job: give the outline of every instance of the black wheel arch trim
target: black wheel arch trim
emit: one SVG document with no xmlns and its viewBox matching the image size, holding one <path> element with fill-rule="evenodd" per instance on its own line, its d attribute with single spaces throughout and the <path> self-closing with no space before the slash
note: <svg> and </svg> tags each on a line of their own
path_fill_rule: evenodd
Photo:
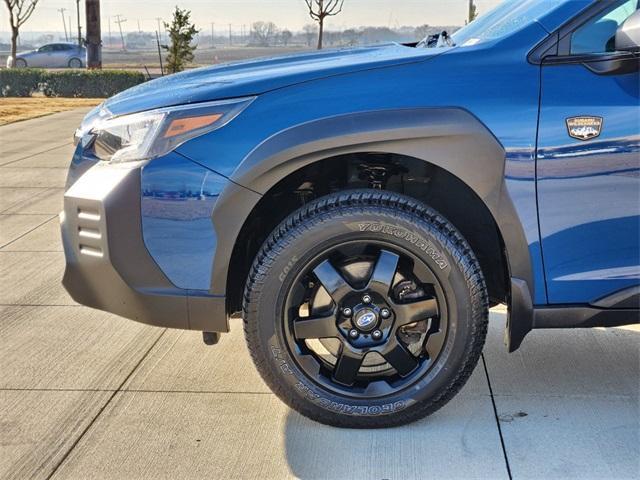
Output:
<svg viewBox="0 0 640 480">
<path fill-rule="evenodd" d="M 262 196 L 283 178 L 309 164 L 338 155 L 367 152 L 391 153 L 416 158 L 435 165 L 454 175 L 471 188 L 489 209 L 499 229 L 505 245 L 509 274 L 525 283 L 527 298 L 512 295 L 512 302 L 525 302 L 525 307 L 531 305 L 534 287 L 532 265 L 525 233 L 505 184 L 505 149 L 485 125 L 471 113 L 459 107 L 386 110 L 365 112 L 326 118 L 303 124 L 279 132 L 258 145 L 240 164 L 231 177 L 232 182 L 223 191 L 213 212 L 213 221 L 218 233 L 219 242 L 213 266 L 211 294 L 225 295 L 230 266 L 228 262 L 243 224 Z M 514 317 L 510 322 L 525 334 L 533 327 L 532 309 L 511 305 L 513 311 L 530 313 Z"/>
</svg>

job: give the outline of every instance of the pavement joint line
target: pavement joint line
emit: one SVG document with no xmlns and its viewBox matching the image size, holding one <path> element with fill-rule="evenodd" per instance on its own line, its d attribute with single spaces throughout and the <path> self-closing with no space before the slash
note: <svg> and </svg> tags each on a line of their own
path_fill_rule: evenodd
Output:
<svg viewBox="0 0 640 480">
<path fill-rule="evenodd" d="M 567 393 L 557 394 L 549 393 L 551 394 L 543 393 L 525 393 L 521 394 L 494 394 L 494 397 L 503 398 L 516 398 L 524 396 L 530 397 L 549 398 L 573 398 L 577 399 L 581 398 L 585 399 L 596 398 L 623 399 L 637 399 L 638 396 L 630 393 L 628 394 L 617 394 L 601 393 L 585 394 Z"/>
<path fill-rule="evenodd" d="M 50 218 L 39 224 L 35 227 L 31 229 L 14 239 L 3 245 L 0 245 L 0 250 L 1 250 L 6 247 L 19 240 L 25 236 L 31 233 L 47 223 L 58 217 L 58 215 L 52 215 L 51 218 Z M 17 217 L 20 214 L 16 214 Z"/>
<path fill-rule="evenodd" d="M 0 170 L 1 172 L 3 168 L 10 169 L 8 168 L 17 169 L 24 169 L 31 170 L 35 169 L 48 170 L 68 170 L 70 166 L 1 166 L 0 164 Z"/>
<path fill-rule="evenodd" d="M 495 400 L 487 366 L 485 358 L 484 353 L 481 353 L 481 357 L 489 390 L 492 405 L 495 419 L 499 435 L 501 446 L 503 453 L 506 468 L 509 480 L 513 480 L 513 478 L 507 453 L 504 439 L 500 423 L 499 417 Z"/>
<path fill-rule="evenodd" d="M 20 304 L 4 303 L 0 303 L 0 307 L 84 307 L 83 305 L 77 304 Z M 8 251 L 0 252 L 1 253 L 15 253 Z M 58 251 L 54 253 L 59 253 Z"/>
<path fill-rule="evenodd" d="M 44 190 L 56 188 L 57 189 L 63 189 L 65 185 L 59 186 L 53 186 L 49 185 L 45 186 L 34 186 L 30 185 L 26 186 L 13 186 L 2 185 L 4 186 L 0 186 L 0 188 L 13 189 L 42 189 Z M 23 168 L 24 170 L 29 169 L 27 168 Z"/>
<path fill-rule="evenodd" d="M 49 212 L 43 213 L 6 213 L 0 212 L 0 216 L 38 216 L 49 215 L 53 215 L 55 214 Z M 8 207 L 11 208 L 13 207 Z"/>
<path fill-rule="evenodd" d="M 0 167 L 4 167 L 11 164 L 19 161 L 28 159 L 41 154 L 50 152 L 57 149 L 70 145 L 74 142 L 68 142 L 52 147 L 42 151 L 27 155 L 27 156 L 12 160 L 6 163 L 0 164 Z"/>
<path fill-rule="evenodd" d="M 61 250 L 7 250 L 4 252 L 9 253 L 9 252 L 13 253 L 62 253 L 65 251 Z M 5 247 L 0 247 L 0 248 L 4 248 Z"/>
<path fill-rule="evenodd" d="M 56 473 L 60 467 L 67 459 L 71 453 L 106 409 L 108 406 L 133 374 L 140 366 L 167 331 L 165 327 L 152 344 L 133 367 L 132 369 L 119 385 L 116 390 L 111 391 L 112 393 L 96 414 L 90 421 L 80 434 L 73 442 L 67 451 L 57 463 L 47 477 L 47 480 L 51 479 Z"/>
<path fill-rule="evenodd" d="M 163 390 L 141 389 L 122 389 L 118 390 L 114 389 L 70 388 L 22 388 L 8 387 L 6 388 L 0 388 L 0 391 L 17 392 L 78 392 L 101 393 L 105 392 L 124 393 L 140 393 L 161 394 L 165 393 L 170 394 L 195 394 L 218 395 L 257 395 L 274 396 L 273 392 L 241 391 L 222 391 L 200 390 Z"/>
<path fill-rule="evenodd" d="M 61 188 L 51 187 L 33 187 L 33 189 L 43 190 L 32 196 L 31 200 L 39 199 L 49 192 L 53 190 L 61 190 Z M 23 215 L 43 215 L 40 213 L 5 213 L 13 208 L 25 202 L 21 200 L 13 203 L 3 210 L 0 214 L 5 215 L 12 215 L 16 214 Z M 3 189 L 11 190 L 15 187 L 0 187 L 0 192 Z M 31 188 L 30 186 L 25 188 Z M 49 213 L 43 213 L 46 214 L 51 214 Z"/>
</svg>

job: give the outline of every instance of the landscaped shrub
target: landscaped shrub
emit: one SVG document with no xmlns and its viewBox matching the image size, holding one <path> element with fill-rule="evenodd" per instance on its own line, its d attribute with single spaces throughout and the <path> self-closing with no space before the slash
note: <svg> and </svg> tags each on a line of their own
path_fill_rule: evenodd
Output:
<svg viewBox="0 0 640 480">
<path fill-rule="evenodd" d="M 88 70 L 48 71 L 40 69 L 21 68 L 0 69 L 0 96 L 9 97 L 28 97 L 40 89 L 49 97 L 65 97 L 104 98 L 109 97 L 129 88 L 144 82 L 145 78 L 144 74 L 138 72 L 111 70 Z"/>
<path fill-rule="evenodd" d="M 110 70 L 89 70 L 85 71 L 75 70 L 57 71 L 46 72 L 43 81 L 43 91 L 47 97 L 69 97 L 102 98 L 109 97 L 129 88 L 144 82 L 145 78 L 144 74 L 138 72 Z"/>
<path fill-rule="evenodd" d="M 43 76 L 46 72 L 44 70 L 27 68 L 11 68 L 0 70 L 0 96 L 5 97 L 29 97 L 33 92 L 37 91 L 42 80 Z"/>
</svg>

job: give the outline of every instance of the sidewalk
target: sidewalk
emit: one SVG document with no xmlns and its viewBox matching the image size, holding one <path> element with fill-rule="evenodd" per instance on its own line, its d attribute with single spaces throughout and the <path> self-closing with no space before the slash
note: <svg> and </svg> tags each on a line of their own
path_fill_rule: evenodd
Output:
<svg viewBox="0 0 640 480">
<path fill-rule="evenodd" d="M 520 350 L 509 356 L 502 343 L 505 310 L 493 310 L 483 358 L 467 385 L 453 401 L 431 417 L 403 428 L 371 431 L 341 430 L 316 424 L 289 410 L 268 390 L 255 371 L 245 347 L 240 320 L 232 320 L 232 332 L 213 348 L 203 345 L 200 334 L 149 327 L 74 304 L 60 284 L 64 263 L 58 228 L 66 170 L 73 150 L 72 135 L 85 111 L 72 111 L 0 127 L 0 478 L 244 478 L 445 479 L 555 478 L 598 479 L 640 478 L 640 327 L 538 332 L 529 335 Z"/>
</svg>

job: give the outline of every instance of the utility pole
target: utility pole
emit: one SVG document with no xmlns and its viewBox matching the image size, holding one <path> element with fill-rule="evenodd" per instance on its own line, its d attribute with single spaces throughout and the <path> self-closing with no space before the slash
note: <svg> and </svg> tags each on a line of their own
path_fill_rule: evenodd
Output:
<svg viewBox="0 0 640 480">
<path fill-rule="evenodd" d="M 123 33 L 121 24 L 127 22 L 126 18 L 120 18 L 123 16 L 119 14 L 114 16 L 116 17 L 115 23 L 117 23 L 119 28 L 120 35 L 122 44 L 122 50 L 126 52 L 126 47 Z"/>
<path fill-rule="evenodd" d="M 162 39 L 162 26 L 161 28 L 162 18 L 160 17 L 156 17 L 156 19 L 158 27 L 158 41 L 161 41 Z"/>
<path fill-rule="evenodd" d="M 66 10 L 65 8 L 61 8 L 57 10 L 61 13 L 64 28 L 65 36 L 65 40 L 67 41 L 69 40 L 68 37 L 67 31 L 65 18 L 64 13 Z"/>
<path fill-rule="evenodd" d="M 211 34 L 212 38 L 211 45 L 212 43 L 212 48 L 215 48 L 215 22 L 212 22 L 211 25 Z"/>
<path fill-rule="evenodd" d="M 229 30 L 229 45 L 232 46 L 232 24 L 228 24 Z"/>
<path fill-rule="evenodd" d="M 102 47 L 100 13 L 100 0 L 85 0 L 86 30 L 87 62 L 88 69 L 102 69 Z"/>
<path fill-rule="evenodd" d="M 140 25 L 140 21 L 139 19 L 137 20 L 138 32 L 141 33 L 142 31 Z"/>
<path fill-rule="evenodd" d="M 161 75 L 164 76 L 164 71 L 162 58 L 160 40 L 159 32 L 157 30 L 156 32 L 157 48 L 158 52 L 159 60 Z"/>
<path fill-rule="evenodd" d="M 76 0 L 77 19 L 78 35 L 78 46 L 82 48 L 82 38 L 80 20 L 80 9 L 79 4 L 80 6 L 80 0 Z"/>
<path fill-rule="evenodd" d="M 111 18 L 109 15 L 108 20 L 108 27 L 109 43 L 109 47 L 112 47 L 112 37 L 111 22 Z"/>
</svg>

